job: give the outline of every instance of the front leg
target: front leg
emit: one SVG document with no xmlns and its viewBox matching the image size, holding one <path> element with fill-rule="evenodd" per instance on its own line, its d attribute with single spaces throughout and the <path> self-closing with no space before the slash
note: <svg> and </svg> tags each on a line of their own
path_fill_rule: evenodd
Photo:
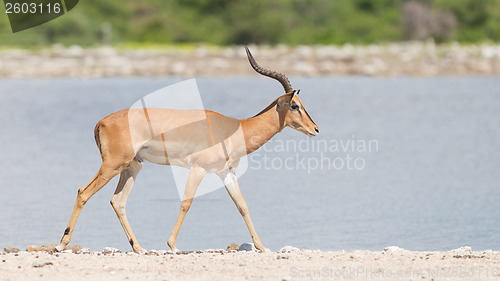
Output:
<svg viewBox="0 0 500 281">
<path fill-rule="evenodd" d="M 179 252 L 175 245 L 176 239 L 186 214 L 188 211 L 191 205 L 197 189 L 205 174 L 205 170 L 198 167 L 192 167 L 190 172 L 184 193 L 179 214 L 173 230 L 168 240 L 167 244 L 171 249 L 173 253 Z"/>
<path fill-rule="evenodd" d="M 246 203 L 241 193 L 237 179 L 237 178 L 232 169 L 221 172 L 217 174 L 223 180 L 225 187 L 236 206 L 241 215 L 242 215 L 245 222 L 251 235 L 254 245 L 258 250 L 264 251 L 266 250 L 259 238 L 250 217 Z"/>
</svg>

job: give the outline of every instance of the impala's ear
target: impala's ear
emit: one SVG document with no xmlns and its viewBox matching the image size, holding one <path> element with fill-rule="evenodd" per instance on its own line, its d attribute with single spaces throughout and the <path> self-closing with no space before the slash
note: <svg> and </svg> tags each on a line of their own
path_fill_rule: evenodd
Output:
<svg viewBox="0 0 500 281">
<path fill-rule="evenodd" d="M 299 94 L 300 90 L 294 90 L 288 94 L 292 95 L 291 96 L 292 99 L 294 96 Z"/>
<path fill-rule="evenodd" d="M 288 108 L 293 97 L 295 93 L 295 91 L 285 94 L 278 98 L 277 103 L 277 108 L 279 109 L 284 108 L 282 107 Z"/>
<path fill-rule="evenodd" d="M 295 91 L 288 93 L 281 96 L 277 99 L 277 107 L 276 109 L 279 115 L 279 118 L 280 128 L 284 128 L 285 124 L 285 118 L 289 107 L 295 92 Z"/>
</svg>

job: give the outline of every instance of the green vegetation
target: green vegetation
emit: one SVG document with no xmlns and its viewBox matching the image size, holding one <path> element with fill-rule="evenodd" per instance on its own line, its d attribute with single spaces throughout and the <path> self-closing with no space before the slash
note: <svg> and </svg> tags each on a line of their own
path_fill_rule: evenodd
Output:
<svg viewBox="0 0 500 281">
<path fill-rule="evenodd" d="M 6 14 L 0 18 L 0 45 L 31 47 L 57 43 L 68 45 L 77 44 L 88 46 L 103 44 L 172 44 L 201 42 L 220 45 L 253 43 L 262 44 L 342 44 L 347 43 L 360 44 L 399 41 L 411 39 L 422 40 L 433 38 L 439 42 L 454 40 L 469 43 L 500 40 L 500 0 L 252 0 L 140 0 L 81 0 L 77 6 L 67 14 L 51 22 L 20 33 L 12 34 Z"/>
</svg>

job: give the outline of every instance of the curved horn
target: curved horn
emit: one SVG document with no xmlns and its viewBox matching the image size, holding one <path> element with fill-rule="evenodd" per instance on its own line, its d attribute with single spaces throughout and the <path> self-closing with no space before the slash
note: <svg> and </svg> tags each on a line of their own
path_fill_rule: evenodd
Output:
<svg viewBox="0 0 500 281">
<path fill-rule="evenodd" d="M 249 61 L 253 69 L 260 74 L 275 79 L 281 83 L 285 91 L 285 93 L 289 93 L 294 91 L 287 77 L 283 74 L 278 72 L 265 69 L 259 66 L 255 60 L 247 46 L 245 46 L 246 51 L 248 58 Z"/>
</svg>

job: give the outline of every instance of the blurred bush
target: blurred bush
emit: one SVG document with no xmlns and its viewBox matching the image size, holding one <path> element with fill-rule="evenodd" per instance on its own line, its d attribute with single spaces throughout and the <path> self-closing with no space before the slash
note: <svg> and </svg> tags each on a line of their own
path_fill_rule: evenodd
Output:
<svg viewBox="0 0 500 281">
<path fill-rule="evenodd" d="M 66 15 L 49 23 L 20 33 L 12 34 L 8 22 L 7 16 L 0 17 L 0 44 L 12 46 L 36 46 L 57 43 L 87 45 L 136 43 L 145 44 L 193 43 L 201 42 L 222 45 L 251 43 L 264 44 L 340 44 L 349 43 L 362 44 L 411 40 L 426 40 L 432 38 L 439 42 L 454 40 L 471 43 L 500 40 L 500 0 L 256 0 L 252 1 L 244 0 L 140 0 L 81 0 L 77 7 Z"/>
</svg>

